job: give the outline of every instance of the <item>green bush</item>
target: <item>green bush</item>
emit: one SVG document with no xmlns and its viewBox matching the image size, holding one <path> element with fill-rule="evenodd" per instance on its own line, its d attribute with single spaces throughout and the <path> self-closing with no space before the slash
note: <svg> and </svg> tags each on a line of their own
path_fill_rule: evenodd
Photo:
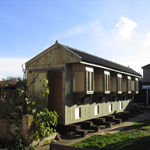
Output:
<svg viewBox="0 0 150 150">
<path fill-rule="evenodd" d="M 54 131 L 55 133 L 55 131 L 52 126 L 56 126 L 57 124 L 58 118 L 57 120 L 58 116 L 57 113 L 54 111 L 55 112 L 49 111 L 46 107 L 43 112 L 41 111 L 36 113 L 35 111 L 34 114 L 34 119 L 33 123 L 34 123 L 33 127 L 34 137 L 36 139 L 39 137 L 47 137 L 53 133 Z"/>
</svg>

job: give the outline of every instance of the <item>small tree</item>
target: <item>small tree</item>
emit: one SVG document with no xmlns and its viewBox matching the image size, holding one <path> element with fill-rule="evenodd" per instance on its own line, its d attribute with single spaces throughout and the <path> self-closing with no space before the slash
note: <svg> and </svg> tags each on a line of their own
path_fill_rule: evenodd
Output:
<svg viewBox="0 0 150 150">
<path fill-rule="evenodd" d="M 38 76 L 38 73 L 37 75 L 30 84 L 27 88 L 20 87 L 14 90 L 10 90 L 9 94 L 4 91 L 6 83 L 7 85 L 7 80 L 1 89 L 1 95 L 4 99 L 9 109 L 10 109 L 11 107 L 12 111 L 9 115 L 9 118 L 21 119 L 23 114 L 29 114 L 34 116 L 33 125 L 33 136 L 29 136 L 31 137 L 29 138 L 36 139 L 40 137 L 44 137 L 43 138 L 48 136 L 54 132 L 55 132 L 54 128 L 52 127 L 57 125 L 58 118 L 58 114 L 54 111 L 50 111 L 46 108 L 40 109 L 37 104 L 39 102 L 37 101 L 32 101 L 28 98 L 26 98 L 25 92 L 35 81 Z M 43 79 L 43 86 L 41 87 L 41 91 L 35 96 L 33 97 L 38 98 L 38 95 L 42 93 L 43 97 L 47 96 L 49 93 L 48 81 L 47 79 Z M 21 138 L 21 134 L 19 132 L 17 137 Z M 7 97 L 6 95 L 7 93 Z"/>
</svg>

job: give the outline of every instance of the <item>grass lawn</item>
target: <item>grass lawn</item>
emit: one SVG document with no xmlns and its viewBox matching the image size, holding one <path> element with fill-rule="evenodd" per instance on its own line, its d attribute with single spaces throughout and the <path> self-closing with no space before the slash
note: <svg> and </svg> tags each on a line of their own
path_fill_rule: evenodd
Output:
<svg viewBox="0 0 150 150">
<path fill-rule="evenodd" d="M 134 123 L 133 125 L 124 129 L 124 130 L 114 134 L 108 134 L 101 136 L 96 136 L 96 135 L 82 141 L 78 143 L 76 143 L 70 146 L 84 148 L 87 148 L 97 150 L 150 150 L 150 120 L 145 120 L 143 121 Z"/>
</svg>

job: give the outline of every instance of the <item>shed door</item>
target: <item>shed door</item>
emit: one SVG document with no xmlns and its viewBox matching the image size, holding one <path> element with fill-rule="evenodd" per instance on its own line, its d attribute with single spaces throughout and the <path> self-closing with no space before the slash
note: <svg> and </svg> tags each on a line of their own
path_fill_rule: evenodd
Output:
<svg viewBox="0 0 150 150">
<path fill-rule="evenodd" d="M 48 71 L 48 75 L 49 85 L 50 94 L 48 96 L 48 108 L 50 111 L 54 111 L 54 110 L 58 113 L 59 117 L 58 120 L 61 120 L 62 118 L 62 71 Z"/>
</svg>

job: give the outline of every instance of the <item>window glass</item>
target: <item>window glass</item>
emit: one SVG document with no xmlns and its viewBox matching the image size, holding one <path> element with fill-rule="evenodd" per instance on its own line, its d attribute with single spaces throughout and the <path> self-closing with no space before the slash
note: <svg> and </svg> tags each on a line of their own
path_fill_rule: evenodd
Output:
<svg viewBox="0 0 150 150">
<path fill-rule="evenodd" d="M 135 78 L 135 92 L 138 93 L 139 89 L 139 83 L 138 78 Z"/>
<path fill-rule="evenodd" d="M 117 74 L 118 80 L 118 94 L 121 94 L 122 92 L 122 75 L 121 74 Z"/>
<path fill-rule="evenodd" d="M 126 77 L 128 78 L 128 92 L 130 95 L 131 91 L 131 77 L 130 76 Z"/>
<path fill-rule="evenodd" d="M 104 86 L 105 92 L 105 94 L 109 94 L 110 92 L 110 73 L 108 71 L 104 71 L 104 77 L 105 79 L 104 80 L 105 84 L 104 82 L 105 88 Z"/>
<path fill-rule="evenodd" d="M 77 107 L 79 108 L 75 108 L 75 119 L 77 119 L 81 118 L 81 107 Z"/>
<path fill-rule="evenodd" d="M 109 104 L 109 112 L 112 112 L 112 104 Z"/>
<path fill-rule="evenodd" d="M 92 94 L 94 91 L 94 73 L 93 68 L 86 67 L 86 89 L 87 91 L 85 92 Z"/>
<path fill-rule="evenodd" d="M 97 115 L 99 114 L 99 105 L 95 105 L 97 106 L 94 106 L 94 114 Z"/>
<path fill-rule="evenodd" d="M 120 110 L 124 109 L 123 108 L 123 102 L 120 102 Z"/>
<path fill-rule="evenodd" d="M 91 91 L 91 75 L 90 77 L 91 73 L 91 72 L 88 71 L 88 91 Z"/>
</svg>

